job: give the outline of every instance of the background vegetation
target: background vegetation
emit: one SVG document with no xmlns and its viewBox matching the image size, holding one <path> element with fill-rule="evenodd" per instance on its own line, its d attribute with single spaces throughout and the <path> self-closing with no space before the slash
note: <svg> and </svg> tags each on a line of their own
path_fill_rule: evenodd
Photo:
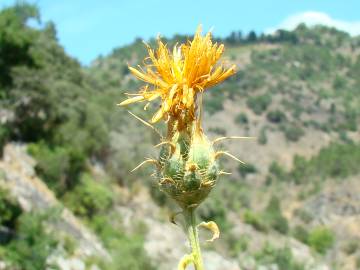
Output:
<svg viewBox="0 0 360 270">
<path fill-rule="evenodd" d="M 292 247 L 286 244 L 291 239 L 307 246 L 315 259 L 338 269 L 356 260 L 359 265 L 360 249 L 352 239 L 355 235 L 344 234 L 331 222 L 324 222 L 324 213 L 319 210 L 318 198 L 327 198 L 330 187 L 358 183 L 360 172 L 360 138 L 359 134 L 360 110 L 360 40 L 338 30 L 319 26 L 311 29 L 302 24 L 290 32 L 281 30 L 272 35 L 256 35 L 255 31 L 247 34 L 235 32 L 225 39 L 215 39 L 226 44 L 226 57 L 241 66 L 237 74 L 222 85 L 208 91 L 205 96 L 206 127 L 213 136 L 240 135 L 257 136 L 257 142 L 224 145 L 239 154 L 247 163 L 246 167 L 227 162 L 222 165 L 234 174 L 221 182 L 198 213 L 203 220 L 214 219 L 223 230 L 223 240 L 214 248 L 217 252 L 242 263 L 245 256 L 253 259 L 257 265 L 276 265 L 280 270 L 306 269 L 305 263 L 295 257 Z M 41 21 L 36 6 L 20 4 L 0 10 L 0 150 L 9 142 L 27 143 L 28 152 L 36 161 L 36 173 L 53 192 L 63 205 L 69 209 L 97 235 L 111 255 L 114 261 L 110 263 L 98 258 L 90 258 L 102 269 L 155 269 L 144 247 L 147 226 L 139 221 L 131 232 L 126 229 L 117 208 L 121 202 L 117 188 L 124 189 L 136 195 L 140 186 L 145 187 L 154 202 L 162 208 L 169 203 L 147 176 L 151 171 L 146 169 L 135 174 L 128 174 L 144 157 L 154 153 L 152 146 L 157 143 L 157 137 L 115 105 L 116 100 L 122 100 L 124 92 L 137 89 L 140 84 L 129 75 L 127 64 L 139 64 L 147 52 L 139 39 L 130 45 L 114 49 L 110 55 L 96 59 L 90 67 L 82 67 L 79 62 L 66 54 L 57 39 L 55 25 L 49 22 L 36 29 L 26 24 L 30 20 Z M 47 228 L 57 214 L 25 212 L 5 188 L 0 188 L 0 258 L 17 269 L 45 269 L 48 257 L 63 241 Z M 339 215 L 347 216 L 341 205 L 331 202 L 329 207 Z M 134 105 L 133 112 L 146 119 L 151 114 Z M 176 36 L 166 40 L 170 45 L 188 39 L 183 36 Z M 100 177 L 93 170 L 98 166 L 106 173 Z M 64 248 L 71 255 L 72 245 L 68 243 Z M 352 217 L 359 218 L 360 210 L 355 210 Z M 359 209 L 359 200 L 349 204 Z M 235 228 L 246 227 L 240 234 Z M 338 254 L 334 258 L 328 254 Z"/>
</svg>

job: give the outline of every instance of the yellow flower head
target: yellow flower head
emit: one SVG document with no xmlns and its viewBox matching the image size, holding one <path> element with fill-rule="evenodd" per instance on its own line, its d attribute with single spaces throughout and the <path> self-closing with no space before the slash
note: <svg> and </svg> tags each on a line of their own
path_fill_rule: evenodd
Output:
<svg viewBox="0 0 360 270">
<path fill-rule="evenodd" d="M 165 116 L 177 118 L 182 112 L 187 111 L 189 115 L 195 115 L 195 105 L 196 97 L 198 93 L 221 82 L 235 73 L 235 64 L 229 68 L 225 68 L 223 63 L 216 65 L 224 50 L 224 44 L 212 44 L 210 32 L 203 36 L 201 34 L 201 27 L 199 27 L 192 41 L 174 47 L 172 53 L 167 47 L 159 38 L 156 52 L 147 45 L 147 47 L 151 64 L 146 65 L 145 69 L 129 67 L 130 71 L 139 79 L 148 84 L 130 98 L 120 103 L 120 105 L 125 105 L 136 102 L 148 101 L 149 102 L 157 98 L 161 97 L 161 108 L 156 112 L 151 121 L 156 122 Z"/>
</svg>

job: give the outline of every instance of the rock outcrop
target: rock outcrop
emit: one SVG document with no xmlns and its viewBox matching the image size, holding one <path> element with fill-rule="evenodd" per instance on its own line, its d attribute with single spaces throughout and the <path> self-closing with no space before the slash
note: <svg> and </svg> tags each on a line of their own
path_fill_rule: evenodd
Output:
<svg viewBox="0 0 360 270">
<path fill-rule="evenodd" d="M 79 257 L 98 256 L 109 259 L 110 257 L 108 253 L 96 236 L 90 231 L 66 208 L 58 201 L 53 193 L 36 175 L 34 168 L 36 163 L 26 152 L 26 145 L 12 143 L 4 146 L 3 157 L 0 161 L 0 183 L 4 184 L 8 189 L 13 197 L 17 199 L 18 202 L 24 211 L 40 211 L 52 208 L 57 208 L 61 209 L 60 217 L 55 224 L 49 224 L 58 232 L 70 236 L 76 240 L 78 247 L 77 253 Z"/>
</svg>

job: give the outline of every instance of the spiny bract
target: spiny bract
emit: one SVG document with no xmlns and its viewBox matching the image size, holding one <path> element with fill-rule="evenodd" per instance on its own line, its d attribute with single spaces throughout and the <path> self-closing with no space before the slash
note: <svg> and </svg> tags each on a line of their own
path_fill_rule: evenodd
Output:
<svg viewBox="0 0 360 270">
<path fill-rule="evenodd" d="M 199 125 L 194 125 L 191 138 L 185 132 L 176 132 L 168 143 L 162 146 L 160 153 L 158 170 L 159 184 L 161 189 L 178 202 L 182 208 L 198 206 L 207 196 L 216 182 L 219 172 L 215 152 L 211 143 L 202 131 Z"/>
</svg>

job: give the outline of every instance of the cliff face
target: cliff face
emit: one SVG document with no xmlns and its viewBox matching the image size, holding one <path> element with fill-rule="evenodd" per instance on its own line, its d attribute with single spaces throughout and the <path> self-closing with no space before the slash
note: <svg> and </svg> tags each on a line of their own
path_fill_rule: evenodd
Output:
<svg viewBox="0 0 360 270">
<path fill-rule="evenodd" d="M 27 154 L 25 145 L 13 143 L 4 146 L 3 157 L 0 161 L 0 185 L 4 186 L 10 192 L 12 197 L 16 199 L 24 212 L 42 212 L 47 210 L 54 211 L 59 211 L 60 217 L 56 219 L 55 223 L 48 224 L 51 230 L 63 238 L 68 237 L 76 240 L 77 249 L 74 253 L 79 258 L 85 259 L 94 256 L 100 256 L 106 259 L 110 259 L 109 254 L 97 237 L 78 219 L 74 216 L 72 212 L 62 205 L 56 198 L 53 193 L 36 175 L 34 168 L 36 162 Z M 67 264 L 65 259 L 55 255 L 50 259 L 57 262 L 65 268 L 73 263 L 70 257 Z"/>
</svg>

